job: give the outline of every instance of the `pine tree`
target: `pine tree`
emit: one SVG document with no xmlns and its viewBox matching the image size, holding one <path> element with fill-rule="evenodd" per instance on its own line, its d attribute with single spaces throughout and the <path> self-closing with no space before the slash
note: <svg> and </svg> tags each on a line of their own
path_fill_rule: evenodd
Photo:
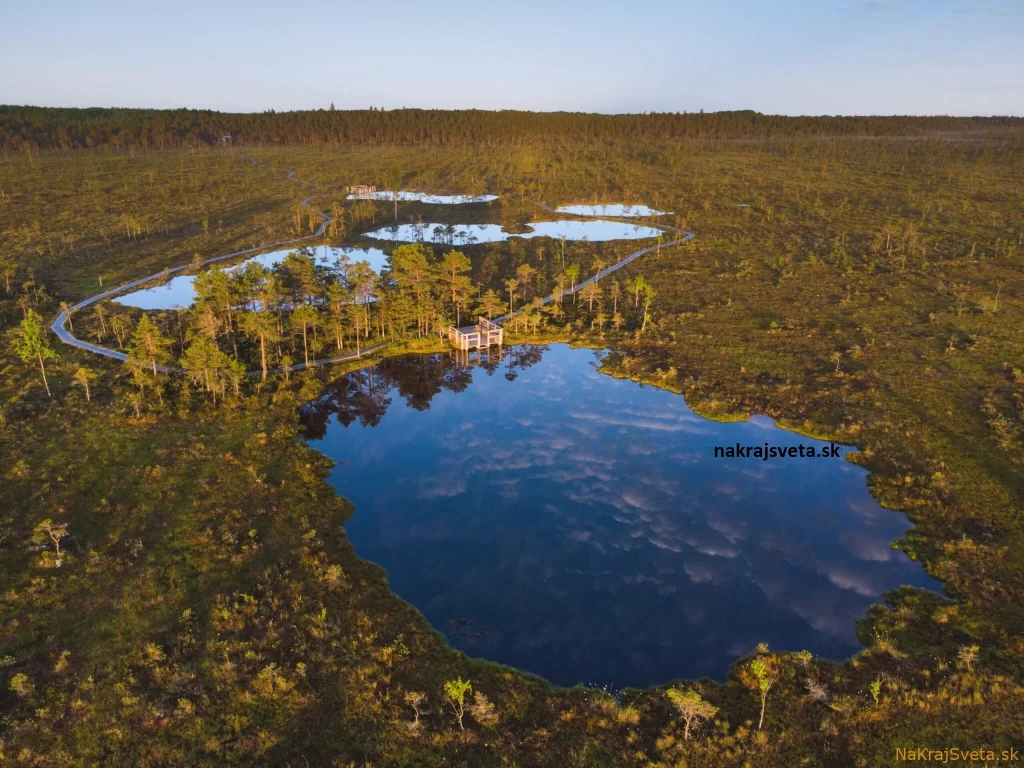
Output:
<svg viewBox="0 0 1024 768">
<path fill-rule="evenodd" d="M 24 363 L 38 362 L 46 391 L 48 396 L 52 397 L 46 375 L 45 360 L 58 359 L 58 355 L 51 347 L 42 323 L 42 318 L 33 310 L 29 309 L 14 336 L 13 345 L 16 352 Z"/>
<path fill-rule="evenodd" d="M 128 361 L 133 364 L 150 366 L 154 374 L 158 372 L 158 365 L 169 361 L 170 357 L 167 348 L 173 343 L 162 334 L 159 328 L 147 315 L 143 314 L 128 344 Z"/>
</svg>

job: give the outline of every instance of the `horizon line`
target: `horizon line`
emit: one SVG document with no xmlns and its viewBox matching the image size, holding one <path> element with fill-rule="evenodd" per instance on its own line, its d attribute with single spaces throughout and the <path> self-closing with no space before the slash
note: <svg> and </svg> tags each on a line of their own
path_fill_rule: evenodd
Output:
<svg viewBox="0 0 1024 768">
<path fill-rule="evenodd" d="M 271 107 L 260 110 L 240 111 L 231 111 L 207 107 L 191 107 L 187 106 L 171 107 L 100 105 L 78 106 L 0 103 L 0 109 L 47 109 L 170 112 L 202 112 L 229 115 L 248 115 L 291 114 L 309 112 L 376 112 L 380 113 L 408 111 L 427 112 L 455 112 L 518 113 L 540 115 L 572 115 L 614 117 L 681 116 L 748 113 L 765 117 L 793 119 L 808 118 L 889 119 L 906 118 L 987 119 L 1024 119 L 1024 114 L 880 113 L 771 113 L 749 108 L 706 110 L 683 110 L 669 111 L 651 110 L 639 112 L 610 112 L 571 110 L 538 110 L 518 108 L 481 108 L 477 107 L 457 108 L 404 106 L 392 108 L 373 105 L 363 108 L 316 107 L 279 109 Z"/>
</svg>

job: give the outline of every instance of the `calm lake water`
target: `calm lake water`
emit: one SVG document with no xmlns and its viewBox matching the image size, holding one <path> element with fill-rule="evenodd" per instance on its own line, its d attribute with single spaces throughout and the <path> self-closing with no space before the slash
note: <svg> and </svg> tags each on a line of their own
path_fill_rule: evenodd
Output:
<svg viewBox="0 0 1024 768">
<path fill-rule="evenodd" d="M 668 212 L 656 210 L 645 205 L 606 204 L 594 205 L 574 204 L 557 207 L 557 212 L 586 216 L 602 216 L 635 217 L 667 215 Z"/>
<path fill-rule="evenodd" d="M 497 195 L 439 195 L 420 192 L 398 191 L 397 195 L 398 201 L 417 201 L 429 204 L 446 205 L 451 205 L 485 203 L 498 199 Z M 346 200 L 363 200 L 394 201 L 396 196 L 394 192 L 388 191 L 379 191 L 367 194 L 348 194 Z"/>
<path fill-rule="evenodd" d="M 145 310 L 170 310 L 190 307 L 195 302 L 194 275 L 178 275 L 164 284 L 138 290 L 112 299 L 120 304 Z M 379 249 L 340 248 L 327 246 L 317 246 L 301 249 L 311 254 L 318 263 L 327 264 L 338 263 L 344 255 L 350 262 L 367 261 L 378 274 L 386 263 L 387 255 Z M 294 249 L 270 252 L 252 257 L 230 269 L 241 269 L 251 263 L 259 263 L 267 267 L 280 263 L 289 253 L 295 253 Z"/>
<path fill-rule="evenodd" d="M 357 509 L 345 527 L 358 554 L 383 566 L 396 593 L 417 607 L 452 644 L 471 655 L 511 665 L 562 685 L 649 686 L 682 677 L 723 679 L 730 664 L 764 640 L 777 651 L 806 649 L 830 659 L 843 659 L 860 649 L 853 624 L 884 591 L 905 584 L 939 589 L 917 564 L 889 545 L 910 526 L 903 514 L 881 508 L 868 492 L 865 470 L 843 459 L 714 459 L 715 445 L 827 445 L 775 427 L 768 417 L 726 425 L 694 415 L 681 396 L 598 373 L 595 352 L 556 346 L 506 348 L 504 359 L 484 367 L 462 368 L 443 355 L 402 356 L 341 378 L 301 412 L 311 444 L 337 462 L 329 480 Z"/>
<path fill-rule="evenodd" d="M 513 234 L 504 231 L 500 224 L 481 224 L 451 225 L 432 223 L 395 225 L 368 232 L 365 236 L 376 239 L 400 242 L 425 241 L 459 245 L 464 244 L 500 242 L 512 237 L 530 238 L 539 237 L 549 237 L 555 239 L 601 241 L 632 239 L 655 238 L 664 234 L 662 230 L 649 226 L 606 220 L 579 221 L 575 220 L 533 222 L 529 224 L 530 232 Z"/>
</svg>

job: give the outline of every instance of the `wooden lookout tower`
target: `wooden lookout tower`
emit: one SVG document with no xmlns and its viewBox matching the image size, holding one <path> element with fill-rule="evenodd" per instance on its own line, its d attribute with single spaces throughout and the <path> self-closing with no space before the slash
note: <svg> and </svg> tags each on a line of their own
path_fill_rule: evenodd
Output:
<svg viewBox="0 0 1024 768">
<path fill-rule="evenodd" d="M 452 325 L 449 329 L 449 340 L 456 349 L 463 351 L 474 349 L 487 348 L 493 345 L 501 346 L 503 342 L 503 327 L 483 317 L 478 317 L 477 325 L 458 328 Z"/>
</svg>

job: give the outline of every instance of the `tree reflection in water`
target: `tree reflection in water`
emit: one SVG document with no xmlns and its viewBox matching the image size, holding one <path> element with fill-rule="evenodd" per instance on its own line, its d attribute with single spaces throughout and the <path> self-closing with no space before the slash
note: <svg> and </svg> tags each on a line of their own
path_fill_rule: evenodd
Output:
<svg viewBox="0 0 1024 768">
<path fill-rule="evenodd" d="M 345 427 L 357 421 L 364 427 L 376 427 L 392 402 L 395 394 L 404 399 L 407 406 L 419 411 L 428 410 L 433 397 L 443 391 L 464 392 L 472 381 L 471 367 L 460 364 L 447 354 L 412 354 L 382 360 L 372 366 L 346 374 L 327 386 L 319 398 L 304 405 L 300 410 L 300 417 L 307 438 L 316 440 L 325 437 L 332 415 Z M 528 368 L 540 362 L 547 347 L 539 345 L 520 345 L 506 349 L 500 362 L 496 359 L 474 365 L 491 375 L 504 365 L 506 380 L 513 381 L 518 375 L 517 370 Z"/>
</svg>

